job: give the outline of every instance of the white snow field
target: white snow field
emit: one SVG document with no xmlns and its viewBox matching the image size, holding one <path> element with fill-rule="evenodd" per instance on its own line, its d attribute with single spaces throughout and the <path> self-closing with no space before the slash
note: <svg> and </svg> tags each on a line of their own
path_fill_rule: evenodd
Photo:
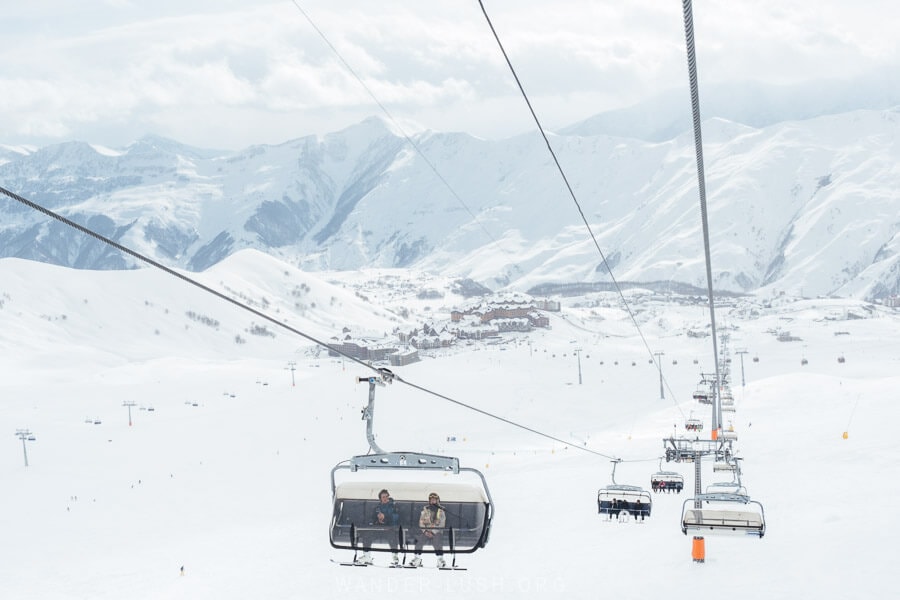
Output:
<svg viewBox="0 0 900 600">
<path fill-rule="evenodd" d="M 352 556 L 327 542 L 331 505 L 330 472 L 334 464 L 368 450 L 361 413 L 369 388 L 354 378 L 373 373 L 362 366 L 312 353 L 310 341 L 268 324 L 275 337 L 247 333 L 258 318 L 159 272 L 80 272 L 21 260 L 3 259 L 0 265 L 0 440 L 0 597 L 43 599 L 270 599 L 374 597 L 411 598 L 691 598 L 701 595 L 735 599 L 868 598 L 888 595 L 900 529 L 897 424 L 900 420 L 900 317 L 895 310 L 850 300 L 784 300 L 768 309 L 754 299 L 718 309 L 718 326 L 730 328 L 732 357 L 732 382 L 737 408 L 733 421 L 746 489 L 766 507 L 767 531 L 763 539 L 706 537 L 706 563 L 691 561 L 692 539 L 679 530 L 682 505 L 694 488 L 693 466 L 662 462 L 662 468 L 685 474 L 684 494 L 653 494 L 653 514 L 644 524 L 607 522 L 597 513 L 597 489 L 610 482 L 611 462 L 590 451 L 622 458 L 615 480 L 649 488 L 667 437 L 690 415 L 710 418 L 690 397 L 702 372 L 713 367 L 711 339 L 687 337 L 688 329 L 703 329 L 709 313 L 703 306 L 648 300 L 635 305 L 642 333 L 660 359 L 668 388 L 660 400 L 658 372 L 631 322 L 616 308 L 580 308 L 564 297 L 562 313 L 551 313 L 551 328 L 507 338 L 505 344 L 460 346 L 394 370 L 408 381 L 572 443 L 560 444 L 399 383 L 376 389 L 375 433 L 382 449 L 448 454 L 485 473 L 494 501 L 495 523 L 486 548 L 456 558 L 467 570 L 351 568 L 332 563 Z M 315 308 L 292 311 L 279 276 L 298 284 L 299 271 L 271 270 L 244 253 L 201 278 L 216 289 L 240 290 L 260 310 L 314 336 L 340 335 L 344 324 L 384 331 L 391 315 L 366 303 L 342 284 L 309 277 L 310 296 L 323 293 Z M 413 287 L 408 323 L 445 317 L 454 299 L 448 295 L 425 313 Z M 726 478 L 704 463 L 703 485 Z M 802 341 L 778 342 L 776 330 L 789 331 Z M 187 316 L 189 311 L 218 321 L 214 327 Z M 24 428 L 36 439 L 19 439 Z"/>
</svg>

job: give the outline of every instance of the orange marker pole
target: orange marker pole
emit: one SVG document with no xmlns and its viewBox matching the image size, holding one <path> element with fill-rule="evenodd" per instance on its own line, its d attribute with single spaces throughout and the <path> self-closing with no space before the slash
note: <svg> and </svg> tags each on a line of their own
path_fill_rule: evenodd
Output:
<svg viewBox="0 0 900 600">
<path fill-rule="evenodd" d="M 693 562 L 698 563 L 705 563 L 705 539 L 701 536 L 694 536 L 692 546 L 692 556 Z"/>
</svg>

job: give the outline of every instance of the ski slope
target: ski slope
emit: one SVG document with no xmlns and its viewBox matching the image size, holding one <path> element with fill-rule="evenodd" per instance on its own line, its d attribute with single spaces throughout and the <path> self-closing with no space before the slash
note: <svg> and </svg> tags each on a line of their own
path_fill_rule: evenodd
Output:
<svg viewBox="0 0 900 600">
<path fill-rule="evenodd" d="M 149 599 L 344 598 L 362 596 L 517 599 L 722 595 L 737 599 L 875 597 L 887 593 L 900 519 L 892 507 L 900 489 L 896 472 L 900 317 L 888 308 L 865 309 L 854 301 L 804 300 L 749 312 L 726 308 L 716 315 L 731 329 L 731 349 L 745 348 L 742 380 L 739 356 L 733 355 L 734 425 L 745 487 L 766 508 L 767 532 L 763 539 L 706 538 L 706 563 L 691 561 L 691 538 L 680 533 L 681 508 L 694 486 L 693 466 L 662 462 L 662 468 L 685 474 L 685 494 L 653 494 L 653 516 L 643 524 L 606 522 L 597 514 L 596 489 L 610 482 L 611 463 L 598 453 L 622 458 L 615 480 L 648 488 L 663 451 L 662 438 L 681 428 L 691 411 L 709 422 L 709 413 L 690 399 L 701 372 L 713 368 L 710 339 L 689 338 L 684 332 L 705 317 L 702 307 L 660 303 L 643 305 L 638 317 L 651 350 L 661 353 L 667 398 L 659 398 L 659 376 L 636 332 L 614 312 L 575 307 L 566 299 L 551 328 L 508 339 L 506 344 L 462 346 L 395 369 L 405 380 L 569 442 L 561 444 L 397 383 L 376 390 L 375 432 L 381 448 L 448 454 L 485 473 L 495 504 L 495 521 L 487 548 L 457 559 L 468 571 L 348 568 L 331 563 L 351 556 L 328 546 L 331 467 L 368 449 L 360 410 L 367 400 L 366 368 L 310 352 L 310 343 L 285 333 L 233 342 L 251 319 L 239 310 L 147 270 L 119 273 L 73 271 L 25 261 L 0 259 L 0 419 L 6 430 L 0 458 L 0 532 L 0 577 L 4 597 L 55 599 Z M 232 265 L 230 288 L 261 279 L 249 261 Z M 185 318 L 188 310 L 217 317 L 218 330 Z M 772 331 L 788 329 L 803 341 L 779 343 Z M 28 428 L 36 439 L 24 442 L 28 466 L 16 430 Z M 703 483 L 726 479 L 704 464 Z M 321 330 L 328 321 L 322 306 L 313 321 Z M 338 304 L 357 297 L 332 290 Z M 126 401 L 135 402 L 129 427 Z M 291 315 L 293 326 L 303 328 L 303 318 Z"/>
</svg>

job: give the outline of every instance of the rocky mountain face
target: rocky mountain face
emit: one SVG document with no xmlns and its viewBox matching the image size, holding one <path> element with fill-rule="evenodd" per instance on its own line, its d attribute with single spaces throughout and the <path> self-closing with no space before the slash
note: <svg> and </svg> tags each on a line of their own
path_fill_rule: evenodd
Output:
<svg viewBox="0 0 900 600">
<path fill-rule="evenodd" d="M 576 206 L 537 132 L 499 141 L 480 140 L 465 134 L 426 132 L 407 138 L 374 117 L 337 133 L 230 152 L 194 148 L 152 136 L 117 151 L 77 141 L 36 149 L 0 148 L 0 185 L 170 267 L 205 270 L 241 248 L 256 248 L 306 270 L 348 270 L 369 267 L 413 267 L 469 278 L 489 287 L 527 290 L 543 284 L 611 283 L 610 270 L 617 281 L 706 288 L 693 139 L 689 131 L 661 143 L 575 130 L 550 138 L 578 202 Z M 872 299 L 900 293 L 900 111 L 860 111 L 754 128 L 719 119 L 706 120 L 703 129 L 714 287 L 727 292 L 849 296 Z M 0 202 L 0 256 L 27 258 L 82 269 L 122 269 L 136 266 L 136 260 L 4 196 Z"/>
</svg>

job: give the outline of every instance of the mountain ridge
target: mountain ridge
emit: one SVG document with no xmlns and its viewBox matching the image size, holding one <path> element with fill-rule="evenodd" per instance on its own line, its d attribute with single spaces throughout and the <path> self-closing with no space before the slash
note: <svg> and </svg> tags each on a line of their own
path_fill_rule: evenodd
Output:
<svg viewBox="0 0 900 600">
<path fill-rule="evenodd" d="M 421 132 L 408 137 L 374 116 L 338 132 L 227 152 L 195 148 L 150 135 L 121 150 L 96 148 L 85 142 L 70 142 L 29 151 L 5 146 L 0 174 L 4 187 L 56 211 L 164 264 L 202 272 L 241 248 L 258 249 L 305 270 L 349 270 L 372 267 L 415 267 L 473 279 L 493 289 L 525 290 L 540 284 L 610 282 L 609 269 L 618 281 L 666 281 L 706 288 L 692 136 L 686 131 L 666 141 L 650 142 L 608 135 L 551 135 L 550 139 L 592 232 L 587 231 L 537 132 L 493 142 L 461 133 Z M 897 206 L 900 110 L 860 110 L 755 128 L 716 117 L 703 123 L 714 288 L 737 293 L 789 292 L 798 295 L 836 295 L 872 299 L 900 293 L 900 218 Z M 0 254 L 81 268 L 116 269 L 138 267 L 134 260 L 6 199 L 1 206 Z M 592 238 L 607 257 L 604 265 Z"/>
</svg>

